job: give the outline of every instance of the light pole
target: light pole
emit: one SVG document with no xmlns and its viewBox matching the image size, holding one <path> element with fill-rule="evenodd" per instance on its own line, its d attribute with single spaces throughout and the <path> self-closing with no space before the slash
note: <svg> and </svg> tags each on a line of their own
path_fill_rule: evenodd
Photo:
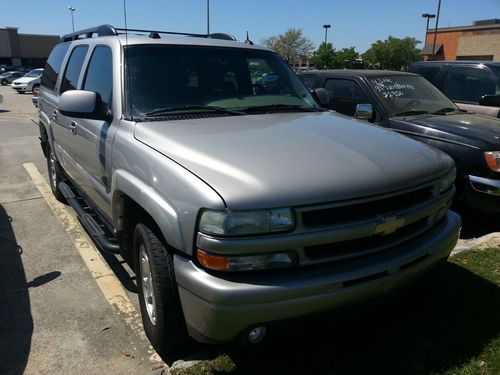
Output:
<svg viewBox="0 0 500 375">
<path fill-rule="evenodd" d="M 433 46 L 433 56 L 435 55 L 435 51 L 436 41 L 438 25 L 440 12 L 441 0 L 438 0 L 438 6 L 436 22 L 435 27 L 434 39 Z"/>
<path fill-rule="evenodd" d="M 427 30 L 428 32 L 429 26 L 429 20 L 433 18 L 435 18 L 435 14 L 424 13 L 423 15 L 422 13 L 422 17 L 427 19 L 426 26 L 426 31 L 424 41 L 424 45 L 426 44 Z"/>
<path fill-rule="evenodd" d="M 329 24 L 324 24 L 326 25 L 323 25 L 324 30 L 325 28 L 325 42 L 324 42 L 326 46 L 327 40 L 327 33 L 329 28 L 331 28 L 331 25 Z"/>
<path fill-rule="evenodd" d="M 75 30 L 74 27 L 74 19 L 73 14 L 75 10 L 76 9 L 72 6 L 68 6 L 68 10 L 70 11 L 71 15 L 72 24 L 72 28 L 73 34 Z"/>
<path fill-rule="evenodd" d="M 207 35 L 211 34 L 210 33 L 210 2 L 211 1 L 207 0 Z"/>
</svg>

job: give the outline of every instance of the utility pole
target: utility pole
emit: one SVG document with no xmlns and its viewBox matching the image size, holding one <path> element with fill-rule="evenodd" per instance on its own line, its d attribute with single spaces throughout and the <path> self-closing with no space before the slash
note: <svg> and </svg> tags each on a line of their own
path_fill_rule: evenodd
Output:
<svg viewBox="0 0 500 375">
<path fill-rule="evenodd" d="M 326 46 L 327 40 L 327 33 L 329 28 L 331 28 L 331 25 L 327 24 L 326 24 L 324 25 L 323 26 L 324 30 L 325 28 L 325 40 L 324 42 Z"/>
<path fill-rule="evenodd" d="M 440 12 L 441 0 L 438 0 L 438 6 L 436 22 L 435 27 L 434 39 L 433 46 L 433 56 L 435 56 L 435 49 L 436 45 L 437 31 L 438 27 L 439 19 Z"/>
<path fill-rule="evenodd" d="M 72 29 L 73 33 L 75 32 L 74 25 L 74 19 L 73 14 L 75 10 L 76 9 L 72 6 L 68 6 L 68 10 L 70 11 L 71 15 L 72 25 Z"/>
</svg>

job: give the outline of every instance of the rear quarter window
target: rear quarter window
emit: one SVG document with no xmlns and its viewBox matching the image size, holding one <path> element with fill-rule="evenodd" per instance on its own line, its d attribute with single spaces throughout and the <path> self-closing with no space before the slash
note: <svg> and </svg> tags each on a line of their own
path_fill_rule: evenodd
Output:
<svg viewBox="0 0 500 375">
<path fill-rule="evenodd" d="M 52 51 L 45 65 L 44 71 L 41 80 L 41 85 L 51 90 L 54 90 L 57 80 L 58 76 L 60 72 L 63 61 L 66 54 L 70 45 L 69 43 L 64 43 L 56 46 Z"/>
</svg>

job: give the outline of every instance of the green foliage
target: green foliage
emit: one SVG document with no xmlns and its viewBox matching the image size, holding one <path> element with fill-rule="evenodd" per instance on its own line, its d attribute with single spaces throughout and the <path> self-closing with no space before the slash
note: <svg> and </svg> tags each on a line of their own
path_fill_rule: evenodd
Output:
<svg viewBox="0 0 500 375">
<path fill-rule="evenodd" d="M 283 34 L 266 38 L 261 41 L 263 45 L 273 50 L 281 56 L 286 63 L 292 64 L 300 58 L 309 58 L 314 50 L 314 46 L 312 41 L 303 35 L 302 29 L 290 28 Z"/>
<path fill-rule="evenodd" d="M 335 53 L 332 43 L 322 43 L 319 47 L 313 54 L 311 59 L 311 63 L 318 69 L 332 69 L 334 65 Z"/>
<path fill-rule="evenodd" d="M 311 62 L 317 69 L 334 69 L 353 68 L 355 61 L 359 58 L 359 54 L 355 51 L 354 47 L 346 48 L 336 51 L 331 43 L 322 43 L 319 47 L 314 53 L 312 57 Z"/>
<path fill-rule="evenodd" d="M 362 57 L 367 66 L 373 69 L 404 70 L 410 63 L 422 60 L 419 49 L 416 48 L 416 45 L 421 42 L 414 38 L 408 37 L 401 39 L 390 36 L 387 40 L 381 41 L 379 40 L 372 44 L 370 48 L 362 55 Z"/>
<path fill-rule="evenodd" d="M 355 51 L 354 46 L 349 48 L 344 48 L 335 52 L 334 67 L 338 69 L 344 69 L 342 68 L 350 69 L 354 68 L 355 63 L 358 58 L 359 60 L 359 53 Z"/>
</svg>

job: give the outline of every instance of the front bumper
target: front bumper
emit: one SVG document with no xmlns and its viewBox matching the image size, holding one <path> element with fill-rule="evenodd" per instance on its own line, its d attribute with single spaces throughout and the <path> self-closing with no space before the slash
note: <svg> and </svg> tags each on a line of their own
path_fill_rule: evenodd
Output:
<svg viewBox="0 0 500 375">
<path fill-rule="evenodd" d="M 11 88 L 17 91 L 18 92 L 27 92 L 31 90 L 32 89 L 28 89 L 29 85 L 27 84 L 23 84 L 17 85 L 11 84 Z"/>
<path fill-rule="evenodd" d="M 449 211 L 446 217 L 429 230 L 416 238 L 389 250 L 366 257 L 355 258 L 348 261 L 301 268 L 293 270 L 271 272 L 259 274 L 217 275 L 208 273 L 188 259 L 178 256 L 174 257 L 176 277 L 185 318 L 191 336 L 200 341 L 211 342 L 227 342 L 235 340 L 250 329 L 256 326 L 314 314 L 372 299 L 384 295 L 405 285 L 416 279 L 438 262 L 447 258 L 458 240 L 461 223 L 460 216 Z"/>
<path fill-rule="evenodd" d="M 465 194 L 468 205 L 474 208 L 484 211 L 493 212 L 493 213 L 500 212 L 500 180 L 497 180 L 470 175 L 467 177 L 468 183 L 465 190 Z"/>
</svg>

